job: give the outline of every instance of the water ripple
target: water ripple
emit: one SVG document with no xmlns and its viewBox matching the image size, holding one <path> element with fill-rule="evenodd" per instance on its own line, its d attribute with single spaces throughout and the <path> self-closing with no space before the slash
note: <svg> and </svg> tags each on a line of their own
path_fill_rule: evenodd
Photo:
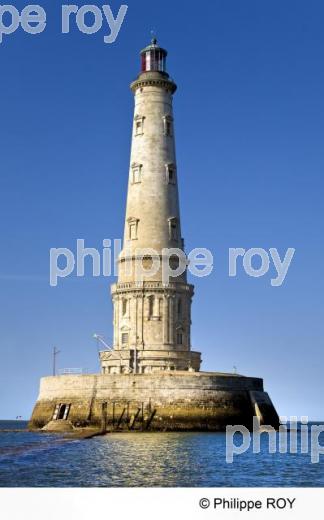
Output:
<svg viewBox="0 0 324 520">
<path fill-rule="evenodd" d="M 225 433 L 116 433 L 87 440 L 77 440 L 67 439 L 59 435 L 25 432 L 0 432 L 0 486 L 23 487 L 106 487 L 208 487 L 287 486 L 324 486 L 324 463 L 321 459 L 319 464 L 311 464 L 309 454 L 268 454 L 266 435 L 261 441 L 261 453 L 253 454 L 251 450 L 234 459 L 233 464 L 227 464 L 225 458 Z"/>
</svg>

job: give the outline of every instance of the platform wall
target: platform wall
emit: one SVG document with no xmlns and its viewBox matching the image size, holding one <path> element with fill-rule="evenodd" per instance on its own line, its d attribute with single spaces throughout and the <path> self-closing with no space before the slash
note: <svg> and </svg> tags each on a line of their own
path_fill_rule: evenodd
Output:
<svg viewBox="0 0 324 520">
<path fill-rule="evenodd" d="M 251 428 L 253 415 L 256 415 L 256 400 L 265 400 L 273 409 L 269 415 L 271 423 L 276 422 L 277 415 L 270 400 L 264 392 L 262 379 L 239 376 L 231 374 L 174 372 L 170 373 L 132 375 L 134 374 L 110 375 L 78 375 L 47 377 L 41 378 L 40 391 L 30 422 L 30 428 L 42 428 L 52 419 L 56 406 L 63 403 L 70 405 L 68 419 L 75 426 L 83 426 L 99 427 L 102 423 L 104 414 L 108 429 L 120 422 L 119 428 L 128 427 L 136 415 L 134 429 L 145 429 L 148 424 L 150 430 L 224 430 L 227 424 L 241 424 Z M 261 407 L 257 409 L 262 424 L 266 419 L 260 411 Z M 269 408 L 263 406 L 263 411 Z"/>
</svg>

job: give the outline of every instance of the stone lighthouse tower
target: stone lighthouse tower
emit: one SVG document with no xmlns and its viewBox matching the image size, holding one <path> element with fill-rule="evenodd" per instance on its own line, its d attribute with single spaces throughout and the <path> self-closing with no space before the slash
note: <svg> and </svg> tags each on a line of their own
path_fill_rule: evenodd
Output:
<svg viewBox="0 0 324 520">
<path fill-rule="evenodd" d="M 191 351 L 190 333 L 191 321 L 191 302 L 193 294 L 193 286 L 187 283 L 186 270 L 181 268 L 181 260 L 184 256 L 184 243 L 181 232 L 178 190 L 178 177 L 175 146 L 175 130 L 173 114 L 173 96 L 177 87 L 166 71 L 166 51 L 153 39 L 150 45 L 141 51 L 141 72 L 131 86 L 135 101 L 123 248 L 119 258 L 118 283 L 111 288 L 114 310 L 114 343 L 112 352 L 106 351 L 101 353 L 102 373 L 146 373 L 171 370 L 200 371 L 200 353 Z M 172 274 L 166 281 L 164 276 L 166 272 Z"/>
<path fill-rule="evenodd" d="M 178 191 L 178 174 L 175 150 L 175 133 L 172 104 L 176 86 L 166 71 L 166 53 L 154 39 L 141 53 L 141 72 L 131 86 L 135 101 L 123 247 L 118 260 L 118 282 L 112 286 L 114 341 L 113 345 L 100 352 L 101 374 L 66 374 L 41 378 L 39 395 L 29 424 L 29 428 L 65 431 L 74 428 L 100 428 L 101 432 L 123 429 L 144 431 L 191 430 L 214 431 L 225 430 L 227 425 L 243 425 L 252 430 L 254 416 L 263 424 L 279 427 L 279 418 L 268 394 L 264 391 L 262 379 L 230 373 L 200 371 L 201 354 L 191 350 L 190 330 L 193 286 L 187 283 L 185 254 L 181 230 Z"/>
</svg>

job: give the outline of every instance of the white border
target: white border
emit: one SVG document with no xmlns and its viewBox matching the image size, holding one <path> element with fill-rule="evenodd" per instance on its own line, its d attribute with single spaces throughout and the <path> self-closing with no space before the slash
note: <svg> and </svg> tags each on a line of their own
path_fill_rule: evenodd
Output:
<svg viewBox="0 0 324 520">
<path fill-rule="evenodd" d="M 1 518 L 13 520 L 31 519 L 36 520 L 48 520 L 69 519 L 73 520 L 108 519 L 112 518 L 136 520 L 197 519 L 219 518 L 232 519 L 249 516 L 249 518 L 306 518 L 313 513 L 320 517 L 324 504 L 324 488 L 165 488 L 35 488 L 25 489 L 1 488 L 0 493 Z M 213 508 L 213 499 L 218 497 L 227 499 L 234 498 L 241 500 L 261 500 L 263 505 L 262 509 L 247 511 Z M 266 509 L 267 497 L 296 499 L 292 508 L 288 507 L 284 509 Z M 198 505 L 201 498 L 208 498 L 211 502 L 211 506 L 204 510 Z"/>
</svg>

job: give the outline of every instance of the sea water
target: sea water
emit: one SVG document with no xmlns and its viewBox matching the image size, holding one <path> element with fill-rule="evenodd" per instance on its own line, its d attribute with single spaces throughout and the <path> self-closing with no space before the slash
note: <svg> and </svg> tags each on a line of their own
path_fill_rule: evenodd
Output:
<svg viewBox="0 0 324 520">
<path fill-rule="evenodd" d="M 261 452 L 254 454 L 251 448 L 239 456 L 235 456 L 232 464 L 226 463 L 226 433 L 115 433 L 83 440 L 72 439 L 60 434 L 26 431 L 27 423 L 23 421 L 0 421 L 0 487 L 191 487 L 245 487 L 264 486 L 271 487 L 286 486 L 317 487 L 324 486 L 324 455 L 320 456 L 318 464 L 312 464 L 310 454 L 299 453 L 269 453 L 268 435 L 261 435 Z M 324 437 L 320 443 L 324 445 Z"/>
</svg>

